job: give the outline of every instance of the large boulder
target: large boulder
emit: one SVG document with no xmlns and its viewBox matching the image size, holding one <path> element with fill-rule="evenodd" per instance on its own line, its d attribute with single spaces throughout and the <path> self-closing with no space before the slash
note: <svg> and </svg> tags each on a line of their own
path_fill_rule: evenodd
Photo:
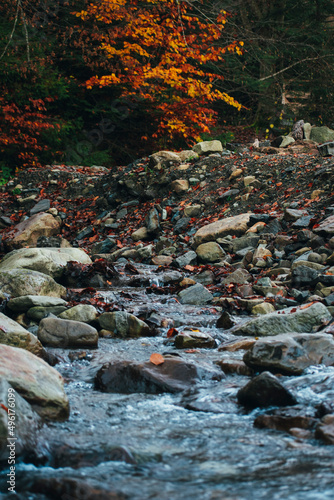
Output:
<svg viewBox="0 0 334 500">
<path fill-rule="evenodd" d="M 272 338 L 258 339 L 252 347 L 245 354 L 243 358 L 246 364 L 252 368 L 290 374 L 301 374 L 305 368 L 313 365 L 322 364 L 328 366 L 334 366 L 334 341 L 332 336 L 328 334 L 314 333 L 290 333 L 276 336 Z"/>
<path fill-rule="evenodd" d="M 89 256 L 82 250 L 78 248 L 23 248 L 12 251 L 4 257 L 0 263 L 0 271 L 3 271 L 15 269 L 28 269 L 40 272 L 48 275 L 56 279 L 60 279 L 68 261 L 75 261 L 84 264 L 91 264 L 92 262 Z"/>
<path fill-rule="evenodd" d="M 331 315 L 327 308 L 321 302 L 317 302 L 310 305 L 293 308 L 288 308 L 264 315 L 247 321 L 231 329 L 231 333 L 236 335 L 263 336 L 274 336 L 279 334 L 292 332 L 305 333 L 310 333 L 315 331 L 327 321 L 331 320 Z"/>
<path fill-rule="evenodd" d="M 110 331 L 119 336 L 124 338 L 129 337 L 138 337 L 145 336 L 149 335 L 150 331 L 149 327 L 146 323 L 135 316 L 125 311 L 118 311 L 114 312 L 106 312 L 101 315 L 98 319 L 100 325 L 102 329 Z"/>
<path fill-rule="evenodd" d="M 218 238 L 223 237 L 228 235 L 232 235 L 241 236 L 246 232 L 248 228 L 248 224 L 251 214 L 250 212 L 245 214 L 241 214 L 233 217 L 228 217 L 204 226 L 197 231 L 194 236 L 194 242 L 196 246 L 208 241 L 214 241 Z"/>
<path fill-rule="evenodd" d="M 38 431 L 42 424 L 42 420 L 27 401 L 19 395 L 16 391 L 2 376 L 0 379 L 0 462 L 5 461 L 10 465 L 8 460 L 13 458 L 12 464 L 15 464 L 16 457 L 20 457 L 30 453 L 36 449 L 38 438 Z M 8 407 L 8 412 L 4 409 Z"/>
<path fill-rule="evenodd" d="M 38 238 L 43 235 L 47 237 L 58 234 L 60 229 L 60 222 L 54 218 L 51 214 L 42 212 L 43 213 L 37 213 L 26 220 L 16 225 L 7 235 L 4 242 L 5 248 L 10 251 L 16 248 L 21 248 L 27 246 L 36 247 Z"/>
<path fill-rule="evenodd" d="M 7 306 L 10 310 L 17 312 L 23 312 L 27 311 L 31 308 L 36 307 L 51 307 L 64 306 L 68 303 L 65 300 L 58 297 L 54 297 L 38 295 L 27 295 L 13 298 L 8 301 Z"/>
<path fill-rule="evenodd" d="M 191 387 L 197 382 L 203 380 L 220 380 L 224 378 L 224 374 L 218 369 L 209 366 L 196 364 L 191 362 L 185 361 L 179 358 L 165 358 L 161 364 L 157 365 L 150 362 L 140 363 L 129 361 L 117 361 L 103 365 L 96 375 L 95 382 L 95 386 L 103 392 L 120 393 L 136 393 L 140 392 L 153 394 L 167 392 L 173 393 L 182 391 Z"/>
<path fill-rule="evenodd" d="M 311 140 L 321 144 L 326 142 L 333 141 L 334 139 L 334 130 L 331 129 L 326 126 L 322 126 L 320 127 L 312 127 L 310 135 Z"/>
<path fill-rule="evenodd" d="M 10 346 L 28 350 L 29 351 L 38 356 L 44 357 L 44 350 L 42 345 L 36 336 L 31 333 L 14 320 L 6 316 L 2 313 L 0 313 L 0 344 L 5 344 Z"/>
<path fill-rule="evenodd" d="M 59 318 L 64 319 L 86 323 L 90 323 L 96 320 L 98 314 L 96 309 L 93 305 L 87 304 L 79 304 L 59 314 Z"/>
<path fill-rule="evenodd" d="M 56 318 L 48 317 L 41 320 L 38 330 L 38 338 L 44 346 L 55 347 L 97 347 L 98 341 L 98 333 L 96 329 L 89 325 L 82 322 Z"/>
<path fill-rule="evenodd" d="M 69 404 L 68 399 L 64 391 L 64 381 L 61 375 L 53 368 L 44 361 L 33 354 L 25 350 L 5 345 L 0 345 L 0 376 L 9 382 L 12 387 L 26 400 L 30 403 L 34 410 L 41 416 L 50 419 L 60 419 L 67 418 L 69 413 Z"/>
<path fill-rule="evenodd" d="M 61 297 L 66 295 L 66 288 L 55 282 L 54 279 L 49 276 L 39 272 L 25 269 L 13 269 L 8 271 L 0 271 L 0 297 L 5 298 L 6 296 L 17 297 L 24 295 L 42 295 L 56 297 Z"/>
</svg>

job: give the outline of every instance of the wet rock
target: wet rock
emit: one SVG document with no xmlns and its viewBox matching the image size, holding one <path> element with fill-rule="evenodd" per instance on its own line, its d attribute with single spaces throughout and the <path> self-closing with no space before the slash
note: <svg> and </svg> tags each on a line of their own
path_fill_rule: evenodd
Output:
<svg viewBox="0 0 334 500">
<path fill-rule="evenodd" d="M 48 236 L 56 235 L 60 229 L 60 222 L 54 218 L 51 214 L 43 213 L 37 213 L 26 220 L 16 225 L 7 235 L 5 242 L 4 242 L 6 249 L 10 251 L 16 248 L 20 248 L 27 246 L 36 247 L 38 238 L 41 236 Z"/>
<path fill-rule="evenodd" d="M 256 318 L 247 321 L 233 328 L 231 332 L 236 335 L 267 336 L 273 336 L 284 333 L 295 332 L 311 332 L 315 331 L 326 322 L 330 320 L 331 316 L 327 308 L 323 304 L 316 302 L 307 307 L 288 308 Z"/>
<path fill-rule="evenodd" d="M 233 340 L 225 341 L 221 343 L 218 349 L 218 351 L 225 351 L 234 352 L 240 350 L 247 350 L 251 348 L 257 340 L 244 337 L 246 338 L 241 338 L 237 340 Z"/>
<path fill-rule="evenodd" d="M 174 344 L 176 348 L 184 349 L 195 348 L 216 348 L 216 341 L 211 335 L 197 331 L 184 331 L 176 335 L 174 340 Z"/>
<path fill-rule="evenodd" d="M 37 356 L 44 357 L 44 350 L 42 345 L 36 336 L 24 328 L 18 323 L 12 319 L 6 316 L 2 313 L 0 313 L 0 344 L 5 344 L 14 347 L 24 349 L 31 352 Z"/>
<path fill-rule="evenodd" d="M 238 391 L 237 396 L 239 403 L 250 408 L 274 406 L 286 406 L 293 405 L 297 402 L 294 397 L 283 385 L 277 378 L 269 372 L 264 372 L 249 381 L 245 386 Z"/>
<path fill-rule="evenodd" d="M 153 252 L 154 248 L 153 245 L 147 245 L 147 246 L 140 248 L 137 251 L 138 255 L 140 259 L 149 259 L 153 256 Z"/>
<path fill-rule="evenodd" d="M 36 271 L 21 269 L 15 269 L 7 271 L 0 271 L 0 297 L 6 294 L 12 297 L 18 297 L 24 295 L 40 295 L 56 297 L 62 297 L 66 295 L 66 289 L 57 283 L 49 276 Z"/>
<path fill-rule="evenodd" d="M 198 382 L 202 380 L 221 380 L 225 376 L 220 370 L 204 365 L 197 364 L 185 361 L 179 358 L 165 358 L 163 363 L 159 365 L 155 365 L 151 362 L 141 363 L 137 363 L 130 361 L 118 361 L 105 364 L 97 373 L 95 379 L 95 384 L 96 388 L 104 392 L 121 393 L 143 393 L 154 394 L 166 392 L 176 393 L 191 387 Z"/>
<path fill-rule="evenodd" d="M 226 254 L 219 244 L 215 242 L 208 242 L 199 245 L 196 249 L 196 253 L 199 260 L 205 263 L 209 263 L 218 262 L 222 260 Z"/>
<path fill-rule="evenodd" d="M 22 398 L 4 378 L 0 378 L 0 405 L 4 405 L 0 407 L 0 462 L 7 461 L 11 458 L 15 459 L 32 453 L 36 448 L 38 440 L 38 432 L 42 424 L 41 419 L 26 400 Z M 15 439 L 11 439 L 8 430 L 10 421 L 14 423 L 14 433 Z M 9 414 L 3 407 L 9 407 Z"/>
<path fill-rule="evenodd" d="M 317 333 L 312 334 L 302 333 L 290 333 L 278 335 L 272 338 L 258 339 L 248 352 L 246 352 L 243 359 L 247 365 L 255 369 L 266 370 L 291 374 L 301 374 L 305 368 L 314 365 L 322 364 L 326 366 L 334 366 L 334 341 L 332 335 Z"/>
<path fill-rule="evenodd" d="M 195 411 L 215 413 L 215 414 L 224 413 L 230 408 L 231 404 L 227 399 L 224 394 L 220 394 L 216 391 L 212 394 L 208 394 L 207 390 L 205 393 L 196 387 L 185 390 L 182 395 L 180 402 L 180 406 L 181 406 L 188 410 Z"/>
<path fill-rule="evenodd" d="M 219 328 L 226 329 L 226 330 L 231 328 L 236 325 L 236 321 L 232 317 L 227 311 L 223 311 L 221 315 L 218 319 L 216 323 L 216 327 Z"/>
<path fill-rule="evenodd" d="M 301 210 L 289 208 L 286 208 L 284 214 L 284 218 L 285 220 L 290 222 L 290 221 L 294 222 L 301 218 L 303 216 L 308 214 L 306 210 Z"/>
<path fill-rule="evenodd" d="M 225 374 L 236 374 L 240 375 L 249 376 L 253 375 L 253 370 L 245 364 L 242 360 L 234 359 L 223 359 L 215 362 L 222 369 Z"/>
<path fill-rule="evenodd" d="M 232 217 L 225 218 L 202 227 L 198 230 L 194 236 L 194 241 L 196 246 L 208 241 L 214 241 L 218 238 L 223 237 L 227 235 L 232 235 L 240 236 L 245 233 L 248 228 L 248 224 L 251 214 L 247 213 L 248 214 L 242 214 Z"/>
<path fill-rule="evenodd" d="M 117 311 L 115 312 L 107 312 L 102 314 L 98 319 L 100 325 L 102 329 L 108 330 L 113 332 L 117 335 L 124 338 L 129 337 L 138 337 L 150 335 L 150 329 L 148 325 L 143 321 L 139 319 L 135 316 L 125 311 Z"/>
<path fill-rule="evenodd" d="M 86 323 L 90 323 L 96 320 L 97 316 L 97 311 L 95 307 L 89 304 L 79 304 L 59 314 L 58 318 L 69 320 Z"/>
<path fill-rule="evenodd" d="M 223 150 L 222 143 L 218 140 L 214 140 L 210 141 L 206 141 L 200 142 L 194 145 L 193 147 L 193 151 L 198 154 L 200 155 L 205 153 L 209 153 L 222 152 Z"/>
<path fill-rule="evenodd" d="M 326 415 L 322 418 L 320 423 L 317 427 L 315 433 L 315 437 L 322 440 L 325 444 L 334 445 L 334 414 L 329 414 L 327 415 Z"/>
<path fill-rule="evenodd" d="M 307 409 L 297 406 L 294 408 L 287 408 L 274 410 L 272 414 L 266 414 L 257 416 L 254 421 L 254 426 L 261 429 L 266 428 L 281 431 L 290 432 L 291 429 L 312 430 L 316 422 L 316 420 L 313 415 L 307 415 Z"/>
<path fill-rule="evenodd" d="M 13 298 L 8 301 L 7 306 L 10 310 L 17 312 L 24 312 L 31 308 L 36 307 L 41 307 L 46 308 L 44 307 L 66 306 L 67 302 L 59 297 L 54 297 L 38 295 L 27 295 Z"/>
<path fill-rule="evenodd" d="M 211 270 L 207 269 L 198 274 L 194 275 L 194 279 L 196 283 L 199 283 L 203 285 L 204 286 L 209 285 L 214 283 L 215 279 L 214 274 Z"/>
<path fill-rule="evenodd" d="M 207 303 L 211 301 L 213 297 L 211 293 L 202 285 L 199 282 L 195 285 L 191 286 L 188 288 L 179 292 L 178 296 L 181 303 L 184 304 L 188 304 L 199 305 Z"/>
<path fill-rule="evenodd" d="M 53 368 L 45 362 L 33 354 L 25 350 L 0 344 L 0 377 L 8 381 L 13 388 L 26 400 L 30 403 L 34 410 L 41 416 L 50 419 L 62 419 L 67 417 L 69 412 L 69 403 L 63 387 L 64 383 L 62 376 Z"/>
<path fill-rule="evenodd" d="M 98 333 L 96 329 L 91 326 L 79 321 L 74 321 L 63 319 L 49 317 L 41 320 L 38 330 L 38 338 L 44 346 L 68 348 L 73 347 L 97 347 L 98 339 Z"/>
<path fill-rule="evenodd" d="M 171 265 L 174 259 L 170 256 L 160 255 L 156 256 L 155 255 L 152 259 L 152 263 L 155 265 L 160 266 L 167 266 Z"/>
<path fill-rule="evenodd" d="M 80 478 L 66 477 L 38 477 L 26 478 L 24 487 L 23 484 L 24 492 L 31 497 L 31 493 L 38 496 L 43 495 L 43 498 L 67 500 L 72 500 L 76 499 L 85 500 L 126 500 L 126 498 L 121 494 L 104 489 L 97 486 L 95 487 L 84 481 Z M 17 492 L 20 493 L 21 488 L 19 483 Z"/>
</svg>

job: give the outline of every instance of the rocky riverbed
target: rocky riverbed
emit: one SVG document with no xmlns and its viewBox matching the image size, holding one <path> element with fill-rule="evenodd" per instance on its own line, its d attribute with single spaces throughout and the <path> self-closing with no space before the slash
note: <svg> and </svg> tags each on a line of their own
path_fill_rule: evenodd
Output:
<svg viewBox="0 0 334 500">
<path fill-rule="evenodd" d="M 262 146 L 227 151 L 216 142 L 197 145 L 193 151 L 159 152 L 119 168 L 53 166 L 21 173 L 0 192 L 1 209 L 0 314 L 0 427 L 1 493 L 9 498 L 116 499 L 253 499 L 328 499 L 333 497 L 334 381 L 334 203 L 332 191 L 333 158 L 320 156 L 313 141 L 299 141 L 283 149 Z M 15 433 L 15 496 L 8 491 L 7 476 L 9 470 L 8 429 Z M 10 408 L 15 401 L 15 429 Z"/>
</svg>

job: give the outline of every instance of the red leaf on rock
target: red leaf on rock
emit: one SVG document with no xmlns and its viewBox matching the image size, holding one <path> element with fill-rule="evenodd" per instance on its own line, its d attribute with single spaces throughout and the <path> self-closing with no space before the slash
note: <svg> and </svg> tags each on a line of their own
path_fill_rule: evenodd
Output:
<svg viewBox="0 0 334 500">
<path fill-rule="evenodd" d="M 178 334 L 179 333 L 177 329 L 173 328 L 170 328 L 167 332 L 167 338 L 173 337 L 174 336 Z"/>
<path fill-rule="evenodd" d="M 157 353 L 152 353 L 150 357 L 150 362 L 157 366 L 164 363 L 165 359 L 164 358 L 161 354 Z"/>
</svg>

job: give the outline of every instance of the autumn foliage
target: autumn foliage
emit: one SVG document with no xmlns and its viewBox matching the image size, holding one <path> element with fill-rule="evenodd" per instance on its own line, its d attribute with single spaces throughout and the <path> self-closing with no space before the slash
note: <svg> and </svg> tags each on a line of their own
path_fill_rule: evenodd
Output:
<svg viewBox="0 0 334 500">
<path fill-rule="evenodd" d="M 88 79 L 85 84 L 88 89 L 95 87 L 111 87 L 117 90 L 120 97 L 127 97 L 148 110 L 155 125 L 153 138 L 167 137 L 169 143 L 179 137 L 188 144 L 200 139 L 201 132 L 209 133 L 212 126 L 216 124 L 217 117 L 212 105 L 217 99 L 240 109 L 241 105 L 226 93 L 218 89 L 223 77 L 222 64 L 226 52 L 242 53 L 243 41 L 235 41 L 227 44 L 223 43 L 224 26 L 228 18 L 228 14 L 224 10 L 213 20 L 202 14 L 199 8 L 203 2 L 193 2 L 174 0 L 100 0 L 88 4 L 85 9 L 75 14 L 91 29 L 90 35 L 98 45 L 95 55 L 102 52 L 109 63 L 102 65 L 99 74 Z M 96 57 L 92 59 L 91 68 L 96 67 Z"/>
</svg>

